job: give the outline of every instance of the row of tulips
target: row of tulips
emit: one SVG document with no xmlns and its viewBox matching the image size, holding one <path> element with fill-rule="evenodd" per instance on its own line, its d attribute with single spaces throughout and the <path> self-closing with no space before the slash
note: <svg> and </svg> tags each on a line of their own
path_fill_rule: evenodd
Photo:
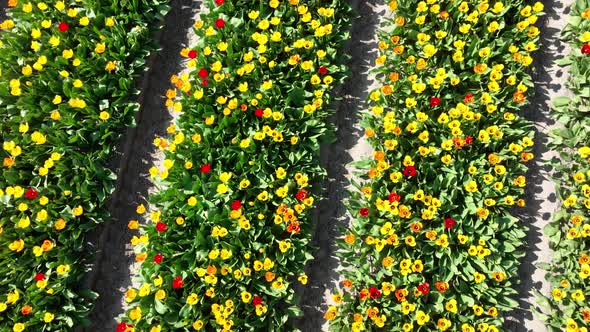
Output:
<svg viewBox="0 0 590 332">
<path fill-rule="evenodd" d="M 518 248 L 522 245 L 526 227 L 510 211 L 526 204 L 522 197 L 526 181 L 526 163 L 532 159 L 533 133 L 530 123 L 517 114 L 527 102 L 527 90 L 533 86 L 527 71 L 533 61 L 532 54 L 538 47 L 539 30 L 535 25 L 543 10 L 543 4 L 523 1 L 480 1 L 395 0 L 388 3 L 393 17 L 384 19 L 375 71 L 380 87 L 370 94 L 370 110 L 362 121 L 367 139 L 374 149 L 373 158 L 356 164 L 366 171 L 355 188 L 348 206 L 355 218 L 340 243 L 339 255 L 344 266 L 344 280 L 332 296 L 332 304 L 325 314 L 333 331 L 502 331 L 505 314 L 516 307 L 514 284 L 518 279 L 518 259 L 524 255 Z"/>
<path fill-rule="evenodd" d="M 144 71 L 145 58 L 154 47 L 151 36 L 167 8 L 163 0 L 126 0 L 107 4 L 101 1 L 83 0 L 69 0 L 45 2 L 38 0 L 10 0 L 8 18 L 0 23 L 0 201 L 0 331 L 65 331 L 84 323 L 96 294 L 79 286 L 88 264 L 84 236 L 109 217 L 103 208 L 107 196 L 113 191 L 115 174 L 106 167 L 113 154 L 113 147 L 125 128 L 132 124 L 137 106 L 133 101 L 133 80 Z"/>
<path fill-rule="evenodd" d="M 552 263 L 545 266 L 548 271 L 547 278 L 551 283 L 551 294 L 542 303 L 551 309 L 549 315 L 541 315 L 547 321 L 551 331 L 586 332 L 590 327 L 590 163 L 590 120 L 587 115 L 590 110 L 590 82 L 587 77 L 590 67 L 590 1 L 578 0 L 572 6 L 568 23 L 563 32 L 563 38 L 572 48 L 571 53 L 564 58 L 559 60 L 558 64 L 569 67 L 570 77 L 566 86 L 574 93 L 572 97 L 559 97 L 554 100 L 554 116 L 563 127 L 553 132 L 552 149 L 560 152 L 560 163 L 555 163 L 557 191 L 561 206 L 550 224 L 546 226 L 545 232 L 555 253 Z"/>
<path fill-rule="evenodd" d="M 319 180 L 324 173 L 318 161 L 320 139 L 326 131 L 326 105 L 332 100 L 327 91 L 343 79 L 344 69 L 338 62 L 338 50 L 346 37 L 348 8 L 339 0 L 210 0 L 205 2 L 209 10 L 193 24 L 199 41 L 180 52 L 186 59 L 187 72 L 171 76 L 172 87 L 166 94 L 168 107 L 180 115 L 168 128 L 168 136 L 155 138 L 154 143 L 165 155 L 163 162 L 152 167 L 150 173 L 158 189 L 149 199 L 150 206 L 138 205 L 138 218 L 146 222 L 128 221 L 131 229 L 141 228 L 141 235 L 132 238 L 137 260 L 141 264 L 137 285 L 124 293 L 129 308 L 117 327 L 117 331 L 231 331 L 235 330 L 280 331 L 290 324 L 289 318 L 299 315 L 293 286 L 309 282 L 302 269 L 311 257 L 309 244 L 312 230 L 309 211 L 315 204 Z"/>
</svg>

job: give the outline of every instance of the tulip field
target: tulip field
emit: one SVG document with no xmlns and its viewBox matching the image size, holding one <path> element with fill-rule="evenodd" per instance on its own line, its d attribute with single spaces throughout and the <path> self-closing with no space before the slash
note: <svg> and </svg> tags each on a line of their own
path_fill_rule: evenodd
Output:
<svg viewBox="0 0 590 332">
<path fill-rule="evenodd" d="M 0 0 L 0 331 L 105 331 L 128 332 L 198 331 L 333 331 L 588 332 L 590 328 L 590 63 L 590 0 L 545 1 L 513 0 Z"/>
</svg>

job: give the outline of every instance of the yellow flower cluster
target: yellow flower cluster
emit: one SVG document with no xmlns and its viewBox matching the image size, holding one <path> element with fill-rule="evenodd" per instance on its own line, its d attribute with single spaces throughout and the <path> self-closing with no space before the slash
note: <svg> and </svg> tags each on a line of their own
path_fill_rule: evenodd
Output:
<svg viewBox="0 0 590 332">
<path fill-rule="evenodd" d="M 308 246 L 311 236 L 309 210 L 317 202 L 313 194 L 322 171 L 317 158 L 319 147 L 318 137 L 326 130 L 324 106 L 331 100 L 328 91 L 343 78 L 342 68 L 335 63 L 346 23 L 342 16 L 348 10 L 342 5 L 324 6 L 312 1 L 286 0 L 266 0 L 262 2 L 246 2 L 237 7 L 227 1 L 210 2 L 210 13 L 193 24 L 200 39 L 199 46 L 180 50 L 189 71 L 170 77 L 172 87 L 166 93 L 166 106 L 180 115 L 167 129 L 168 137 L 156 137 L 153 144 L 166 155 L 163 162 L 149 169 L 150 177 L 162 184 L 162 191 L 150 198 L 151 214 L 145 206 L 139 206 L 137 212 L 151 221 L 142 228 L 136 219 L 129 221 L 129 228 L 140 228 L 143 234 L 132 239 L 137 261 L 141 262 L 144 296 L 135 296 L 142 288 L 131 287 L 125 294 L 131 308 L 120 326 L 130 329 L 153 331 L 183 328 L 195 330 L 235 331 L 247 329 L 264 330 L 271 324 L 278 330 L 287 328 L 289 314 L 298 311 L 292 302 L 294 283 L 307 284 L 308 278 L 303 272 L 304 265 L 311 257 Z M 158 300 L 158 290 L 165 291 L 166 297 L 187 305 L 184 310 L 165 308 L 169 301 Z M 145 302 L 144 297 L 154 297 L 154 301 Z M 159 277 L 165 282 L 155 285 Z"/>
<path fill-rule="evenodd" d="M 95 2 L 69 1 L 9 0 L 9 18 L 0 23 L 2 38 L 0 45 L 0 112 L 2 120 L 0 124 L 0 238 L 2 245 L 0 252 L 1 268 L 0 307 L 3 317 L 14 317 L 0 321 L 0 331 L 37 331 L 46 330 L 63 331 L 78 326 L 92 307 L 93 292 L 80 292 L 78 283 L 89 261 L 83 251 L 81 239 L 99 223 L 109 218 L 103 207 L 108 195 L 113 192 L 115 175 L 105 166 L 121 129 L 132 123 L 135 106 L 130 100 L 133 95 L 132 78 L 142 69 L 151 32 L 149 28 L 142 28 L 130 34 L 119 26 L 122 22 L 148 27 L 158 20 L 164 1 L 156 0 L 145 1 L 139 6 L 124 4 L 107 8 Z M 123 54 L 110 50 L 113 44 L 127 51 Z M 141 11 L 129 16 L 133 6 Z"/>
<path fill-rule="evenodd" d="M 560 153 L 564 163 L 555 166 L 555 171 L 562 175 L 554 179 L 558 184 L 558 195 L 561 199 L 561 207 L 545 230 L 555 253 L 553 261 L 547 268 L 547 278 L 552 284 L 551 294 L 546 294 L 551 315 L 544 317 L 548 325 L 556 329 L 572 332 L 586 332 L 590 327 L 590 294 L 587 287 L 590 276 L 590 164 L 590 123 L 584 110 L 589 101 L 587 91 L 590 87 L 585 74 L 577 69 L 587 63 L 590 52 L 590 9 L 585 1 L 576 1 L 572 8 L 564 36 L 573 50 L 560 65 L 570 65 L 570 80 L 567 86 L 576 98 L 559 97 L 554 100 L 554 113 L 565 129 L 556 133 L 553 143 Z"/>
<path fill-rule="evenodd" d="M 368 331 L 375 329 L 398 331 L 499 331 L 503 323 L 500 311 L 516 307 L 516 302 L 504 299 L 514 292 L 505 281 L 516 276 L 519 254 L 516 250 L 525 235 L 517 219 L 510 215 L 512 207 L 526 205 L 521 196 L 526 185 L 526 163 L 533 158 L 531 125 L 518 115 L 521 106 L 527 102 L 526 94 L 531 86 L 527 69 L 532 63 L 532 53 L 537 49 L 539 30 L 534 25 L 542 14 L 543 4 L 526 5 L 522 1 L 512 2 L 477 0 L 448 2 L 433 0 L 389 1 L 394 18 L 382 32 L 376 64 L 380 87 L 369 93 L 370 111 L 364 119 L 366 137 L 375 150 L 359 192 L 351 192 L 353 212 L 357 217 L 344 239 L 340 254 L 345 268 L 341 302 L 327 311 L 326 316 L 335 330 Z"/>
</svg>

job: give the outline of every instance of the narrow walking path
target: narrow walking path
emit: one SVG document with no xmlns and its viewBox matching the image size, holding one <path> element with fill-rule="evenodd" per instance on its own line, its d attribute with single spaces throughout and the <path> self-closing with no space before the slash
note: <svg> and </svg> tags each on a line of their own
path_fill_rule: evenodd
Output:
<svg viewBox="0 0 590 332">
<path fill-rule="evenodd" d="M 129 240 L 138 232 L 129 230 L 127 226 L 129 220 L 138 217 L 135 211 L 138 204 L 147 204 L 148 192 L 153 188 L 148 171 L 159 156 L 152 142 L 156 135 L 164 136 L 172 118 L 164 104 L 166 91 L 170 86 L 169 76 L 181 69 L 180 51 L 189 44 L 189 35 L 201 1 L 185 0 L 171 0 L 172 9 L 165 19 L 163 31 L 157 36 L 162 50 L 151 57 L 148 71 L 139 83 L 142 93 L 138 100 L 142 106 L 136 117 L 137 127 L 129 129 L 119 148 L 122 154 L 119 166 L 117 189 L 113 195 L 109 205 L 113 220 L 106 223 L 99 229 L 96 260 L 88 281 L 93 290 L 101 294 L 97 301 L 90 319 L 94 324 L 85 331 L 114 331 L 117 317 L 124 312 L 124 292 L 132 283 L 135 259 Z"/>
<path fill-rule="evenodd" d="M 543 332 L 547 331 L 546 325 L 532 314 L 532 308 L 537 306 L 534 290 L 548 295 L 550 288 L 544 277 L 546 273 L 535 265 L 539 263 L 550 261 L 552 254 L 548 244 L 548 238 L 543 234 L 543 229 L 558 208 L 553 181 L 548 177 L 552 174 L 547 162 L 558 155 L 547 148 L 549 131 L 556 125 L 550 116 L 551 100 L 556 97 L 570 94 L 565 85 L 567 78 L 567 73 L 553 62 L 569 52 L 567 45 L 560 41 L 560 34 L 566 22 L 572 0 L 559 1 L 551 0 L 544 1 L 546 15 L 542 20 L 539 49 L 535 54 L 535 71 L 533 75 L 535 86 L 535 94 L 531 99 L 531 104 L 523 110 L 524 116 L 535 124 L 535 158 L 527 174 L 527 187 L 526 194 L 527 208 L 519 210 L 519 216 L 523 224 L 529 228 L 524 249 L 526 254 L 522 260 L 519 275 L 521 283 L 517 288 L 519 292 L 519 308 L 513 312 L 506 325 L 507 331 L 520 332 Z"/>
</svg>

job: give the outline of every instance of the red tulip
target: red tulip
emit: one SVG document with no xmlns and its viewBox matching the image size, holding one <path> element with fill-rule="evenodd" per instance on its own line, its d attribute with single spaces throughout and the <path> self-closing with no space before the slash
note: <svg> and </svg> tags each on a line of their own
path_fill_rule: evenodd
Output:
<svg viewBox="0 0 590 332">
<path fill-rule="evenodd" d="M 224 0 L 215 0 L 215 3 L 218 5 L 223 5 L 224 4 Z"/>
<path fill-rule="evenodd" d="M 224 20 L 221 18 L 220 18 L 215 21 L 215 26 L 220 29 L 223 28 L 224 28 L 225 24 Z"/>
<path fill-rule="evenodd" d="M 430 99 L 430 105 L 431 107 L 435 107 L 439 105 L 440 105 L 440 99 L 437 97 L 433 97 L 431 98 Z"/>
<path fill-rule="evenodd" d="M 209 83 L 208 80 L 202 80 L 201 84 L 204 86 L 208 86 Z"/>
<path fill-rule="evenodd" d="M 297 200 L 301 201 L 307 198 L 307 194 L 306 190 L 302 189 L 297 192 L 296 197 Z"/>
<path fill-rule="evenodd" d="M 25 305 L 21 310 L 21 314 L 25 315 L 29 315 L 32 311 L 32 307 L 28 305 Z"/>
<path fill-rule="evenodd" d="M 585 55 L 588 54 L 590 54 L 590 44 L 584 44 L 581 49 L 581 53 Z"/>
<path fill-rule="evenodd" d="M 393 192 L 389 195 L 389 202 L 392 203 L 395 201 L 395 202 L 399 202 L 401 198 L 397 193 Z"/>
<path fill-rule="evenodd" d="M 30 188 L 26 191 L 25 196 L 26 198 L 30 200 L 32 200 L 38 197 L 38 192 L 32 188 Z"/>
<path fill-rule="evenodd" d="M 445 218 L 444 222 L 447 229 L 451 229 L 456 223 L 454 219 L 450 218 Z"/>
<path fill-rule="evenodd" d="M 166 224 L 161 222 L 157 222 L 156 226 L 156 230 L 159 232 L 162 232 L 166 230 L 167 226 Z"/>
<path fill-rule="evenodd" d="M 37 273 L 35 276 L 35 280 L 37 281 L 41 281 L 45 279 L 45 275 L 42 273 Z"/>
<path fill-rule="evenodd" d="M 403 170 L 403 174 L 407 177 L 411 177 L 415 176 L 417 172 L 416 173 L 416 168 L 413 166 L 408 166 Z"/>
<path fill-rule="evenodd" d="M 255 304 L 255 306 L 259 305 L 263 303 L 263 299 L 262 298 L 258 296 L 254 296 L 252 302 L 254 306 Z"/>
<path fill-rule="evenodd" d="M 376 299 L 380 297 L 381 293 L 376 287 L 372 286 L 369 289 L 369 293 L 372 299 Z"/>
<path fill-rule="evenodd" d="M 173 280 L 173 288 L 176 289 L 181 288 L 184 284 L 184 280 L 183 282 L 182 277 L 178 276 Z"/>
<path fill-rule="evenodd" d="M 238 210 L 240 209 L 242 205 L 240 201 L 238 200 L 234 200 L 231 205 L 231 209 L 234 210 Z"/>
<path fill-rule="evenodd" d="M 368 216 L 370 211 L 369 210 L 369 209 L 365 207 L 366 208 L 361 208 L 359 211 L 360 215 L 364 217 L 367 217 Z"/>
<path fill-rule="evenodd" d="M 197 57 L 197 51 L 195 50 L 191 50 L 190 52 L 189 50 L 188 56 L 189 58 L 194 59 Z"/>
<path fill-rule="evenodd" d="M 424 295 L 428 294 L 430 289 L 430 287 L 428 283 L 426 282 L 423 283 L 417 286 L 418 291 L 419 291 Z"/>
<path fill-rule="evenodd" d="M 159 253 L 154 256 L 154 262 L 157 264 L 161 264 L 163 260 L 163 255 L 160 253 Z"/>
<path fill-rule="evenodd" d="M 116 332 L 126 332 L 128 328 L 132 328 L 134 326 L 126 324 L 125 322 L 122 322 L 117 325 Z"/>
<path fill-rule="evenodd" d="M 324 66 L 321 66 L 318 71 L 320 73 L 318 74 L 324 75 L 328 73 L 328 69 Z"/>
<path fill-rule="evenodd" d="M 286 231 L 290 233 L 298 233 L 300 232 L 300 228 L 298 223 L 296 222 L 292 222 L 287 226 Z"/>
<path fill-rule="evenodd" d="M 204 68 L 203 68 L 199 70 L 198 75 L 201 78 L 206 78 L 208 75 L 208 71 Z"/>
<path fill-rule="evenodd" d="M 61 21 L 63 22 L 60 22 L 58 26 L 58 30 L 62 32 L 65 32 L 69 30 L 69 25 L 65 22 Z"/>
<path fill-rule="evenodd" d="M 265 112 L 261 109 L 256 109 L 254 113 L 255 116 L 257 117 L 261 117 L 263 116 L 263 112 Z"/>
<path fill-rule="evenodd" d="M 203 165 L 202 165 L 200 169 L 201 173 L 209 173 L 211 170 L 211 164 L 205 164 Z"/>
</svg>

